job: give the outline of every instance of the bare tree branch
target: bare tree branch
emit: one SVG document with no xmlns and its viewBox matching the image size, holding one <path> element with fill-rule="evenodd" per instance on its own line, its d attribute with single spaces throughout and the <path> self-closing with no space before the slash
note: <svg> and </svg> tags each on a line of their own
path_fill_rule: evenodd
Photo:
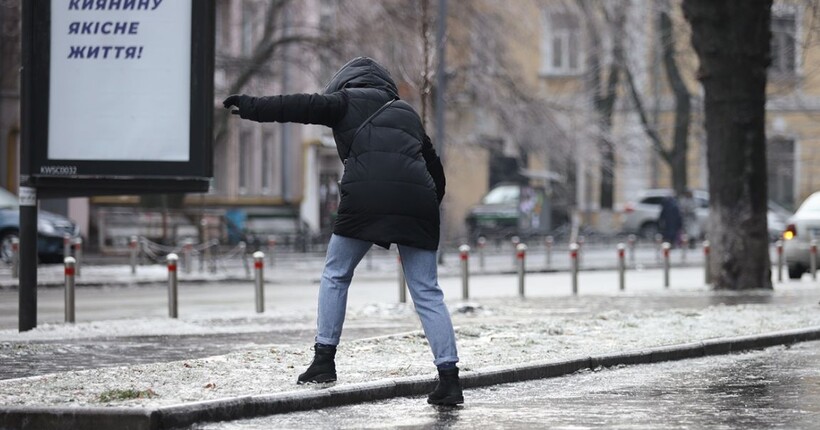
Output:
<svg viewBox="0 0 820 430">
<path fill-rule="evenodd" d="M 648 116 L 641 97 L 637 89 L 631 69 L 627 65 L 624 70 L 633 103 L 640 118 L 645 132 L 649 138 L 655 151 L 668 163 L 672 163 L 672 157 L 669 151 L 664 148 L 661 138 L 653 126 L 650 124 Z"/>
</svg>

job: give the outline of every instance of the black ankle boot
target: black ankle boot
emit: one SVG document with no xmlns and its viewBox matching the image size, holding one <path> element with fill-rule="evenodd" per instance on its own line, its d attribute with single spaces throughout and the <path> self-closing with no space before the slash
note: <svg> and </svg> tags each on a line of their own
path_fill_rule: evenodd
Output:
<svg viewBox="0 0 820 430">
<path fill-rule="evenodd" d="M 314 347 L 315 353 L 313 361 L 306 371 L 298 376 L 297 384 L 311 383 L 322 383 L 333 382 L 337 379 L 335 367 L 335 362 L 336 346 L 319 346 L 317 343 Z"/>
<path fill-rule="evenodd" d="M 439 381 L 437 386 L 433 392 L 429 394 L 427 400 L 429 404 L 440 405 L 456 405 L 464 402 L 463 394 L 458 375 L 460 369 L 456 368 L 439 370 Z"/>
</svg>

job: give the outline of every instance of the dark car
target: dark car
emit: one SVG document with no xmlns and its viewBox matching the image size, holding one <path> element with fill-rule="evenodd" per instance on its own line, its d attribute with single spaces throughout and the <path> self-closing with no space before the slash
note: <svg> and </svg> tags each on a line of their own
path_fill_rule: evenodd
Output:
<svg viewBox="0 0 820 430">
<path fill-rule="evenodd" d="M 542 189 L 525 185 L 504 183 L 494 187 L 482 198 L 481 202 L 470 209 L 465 220 L 471 242 L 475 243 L 479 237 L 498 239 L 516 236 L 523 237 L 542 235 L 546 234 L 550 228 L 550 210 L 548 202 Z"/>
<path fill-rule="evenodd" d="M 66 234 L 73 238 L 79 236 L 79 228 L 65 217 L 41 210 L 38 214 L 38 258 L 44 262 L 60 262 L 63 257 L 63 241 Z M 4 189 L 0 187 L 0 259 L 9 264 L 12 258 L 12 240 L 19 237 L 19 205 L 17 197 Z"/>
</svg>

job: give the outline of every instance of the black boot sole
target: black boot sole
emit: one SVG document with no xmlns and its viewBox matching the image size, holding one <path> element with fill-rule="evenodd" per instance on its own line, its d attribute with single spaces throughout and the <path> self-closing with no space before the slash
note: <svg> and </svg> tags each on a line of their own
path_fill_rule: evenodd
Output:
<svg viewBox="0 0 820 430">
<path fill-rule="evenodd" d="M 433 405 L 448 406 L 453 406 L 464 403 L 464 399 L 463 396 L 450 396 L 440 399 L 432 399 L 428 398 L 427 401 L 428 403 Z"/>
<path fill-rule="evenodd" d="M 297 380 L 297 385 L 301 385 L 309 383 L 328 383 L 337 381 L 337 376 L 334 374 L 320 374 L 305 380 Z"/>
</svg>

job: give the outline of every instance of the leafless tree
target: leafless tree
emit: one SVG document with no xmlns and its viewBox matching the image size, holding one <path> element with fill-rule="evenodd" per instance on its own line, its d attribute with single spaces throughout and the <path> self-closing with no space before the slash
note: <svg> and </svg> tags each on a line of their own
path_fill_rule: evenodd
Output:
<svg viewBox="0 0 820 430">
<path fill-rule="evenodd" d="M 486 0 L 456 0 L 449 2 L 447 45 L 449 50 L 447 68 L 448 89 L 445 98 L 448 112 L 463 109 L 481 109 L 505 127 L 503 133 L 525 151 L 537 151 L 558 143 L 558 139 L 549 139 L 562 132 L 554 118 L 556 106 L 543 98 L 526 83 L 521 66 L 510 55 L 515 45 L 529 39 L 515 32 L 523 31 L 520 23 L 531 21 L 522 19 L 502 3 Z M 439 19 L 427 1 L 417 2 L 390 0 L 375 2 L 364 0 L 345 1 L 344 16 L 339 21 L 345 24 L 339 35 L 344 41 L 343 50 L 352 55 L 370 55 L 381 59 L 388 64 L 407 94 L 422 107 L 420 111 L 427 113 L 428 95 L 435 93 L 433 70 L 429 65 L 432 23 Z M 481 144 L 479 139 L 451 136 L 447 141 L 453 144 Z M 529 1 L 528 5 L 537 9 L 538 1 Z"/>
<path fill-rule="evenodd" d="M 287 56 L 287 49 L 297 49 L 317 55 L 330 55 L 334 56 L 338 54 L 338 45 L 335 38 L 324 29 L 302 22 L 298 15 L 300 2 L 292 0 L 272 0 L 260 3 L 265 5 L 260 14 L 261 20 L 261 30 L 247 56 L 236 56 L 227 51 L 216 52 L 216 66 L 224 71 L 228 77 L 227 94 L 241 93 L 258 76 L 270 77 L 277 73 L 276 64 L 286 62 L 296 62 L 299 56 Z M 214 142 L 216 146 L 226 138 L 229 115 L 228 111 L 218 110 L 215 123 Z"/>
<path fill-rule="evenodd" d="M 672 187 L 677 194 L 681 194 L 688 189 L 688 164 L 687 159 L 690 125 L 692 116 L 691 95 L 684 80 L 678 63 L 675 40 L 675 30 L 667 3 L 657 11 L 657 19 L 660 41 L 661 59 L 667 82 L 673 93 L 675 109 L 675 116 L 671 146 L 665 143 L 665 139 L 651 120 L 632 69 L 627 65 L 624 70 L 632 103 L 639 116 L 645 132 L 654 150 L 668 166 L 670 170 Z"/>
</svg>

